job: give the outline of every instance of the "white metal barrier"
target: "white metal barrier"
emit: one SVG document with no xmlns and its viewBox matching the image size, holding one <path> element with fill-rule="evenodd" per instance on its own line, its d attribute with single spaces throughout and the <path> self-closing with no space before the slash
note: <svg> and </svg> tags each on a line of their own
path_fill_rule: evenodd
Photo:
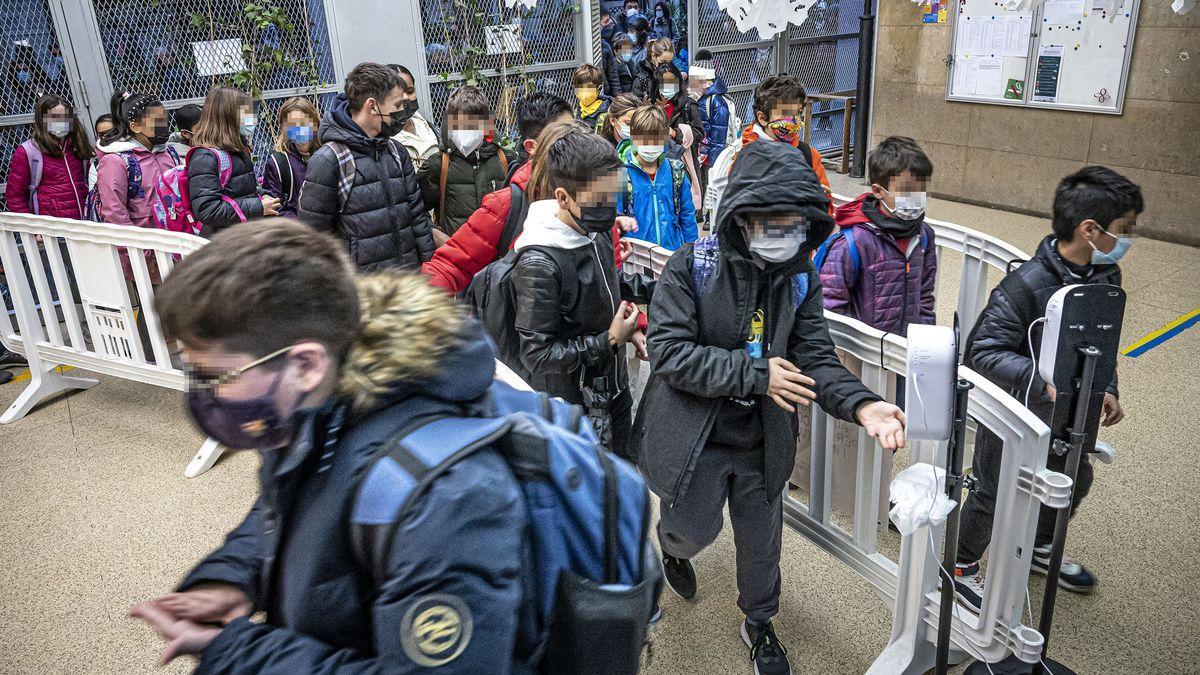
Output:
<svg viewBox="0 0 1200 675">
<path fill-rule="evenodd" d="M 808 447 L 811 455 L 807 503 L 785 494 L 784 517 L 788 525 L 839 559 L 869 582 L 880 597 L 895 608 L 893 630 L 889 644 L 868 672 L 880 674 L 921 674 L 934 666 L 939 597 L 940 545 L 943 532 L 922 530 L 902 540 L 898 561 L 878 550 L 880 494 L 891 477 L 883 475 L 883 450 L 859 428 L 852 523 L 848 531 L 832 520 L 833 472 L 830 460 L 834 444 L 834 419 L 814 406 Z M 959 374 L 974 385 L 969 397 L 968 415 L 1000 437 L 1005 446 L 981 614 L 956 610 L 952 627 L 953 661 L 961 661 L 971 656 L 997 662 L 1010 652 L 1028 662 L 1036 662 L 1043 636 L 1021 622 L 1040 502 L 1059 507 L 1069 499 L 1071 483 L 1067 476 L 1045 469 L 1050 429 L 1010 395 L 967 367 L 960 367 Z M 989 269 L 1007 270 L 1011 262 L 1025 261 L 1029 257 L 1011 244 L 956 224 L 927 219 L 934 228 L 939 252 L 950 249 L 963 255 L 956 307 L 965 332 L 970 329 L 985 304 Z M 856 320 L 829 312 L 825 313 L 833 340 L 847 361 L 859 365 L 865 385 L 886 397 L 891 379 L 906 370 L 906 341 L 902 336 L 886 334 Z M 633 240 L 633 252 L 625 264 L 629 270 L 658 275 L 672 253 L 639 240 Z M 910 443 L 911 461 L 945 466 L 946 443 Z M 835 203 L 849 200 L 835 194 Z"/>
</svg>

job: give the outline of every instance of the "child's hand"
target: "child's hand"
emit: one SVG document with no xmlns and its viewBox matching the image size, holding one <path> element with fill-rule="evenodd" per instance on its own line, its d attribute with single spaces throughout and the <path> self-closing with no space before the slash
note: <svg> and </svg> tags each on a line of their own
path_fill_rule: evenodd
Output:
<svg viewBox="0 0 1200 675">
<path fill-rule="evenodd" d="M 259 197 L 263 207 L 263 216 L 275 216 L 279 215 L 281 202 L 279 199 L 269 195 L 263 195 Z"/>
<path fill-rule="evenodd" d="M 1051 402 L 1056 401 L 1056 388 L 1052 384 L 1048 383 L 1046 385 L 1046 395 Z"/>
<path fill-rule="evenodd" d="M 904 433 L 905 420 L 904 413 L 896 406 L 881 400 L 859 406 L 856 414 L 856 418 L 870 436 L 876 439 L 884 449 L 894 451 L 903 447 L 905 442 Z"/>
<path fill-rule="evenodd" d="M 623 233 L 637 232 L 638 228 L 638 224 L 635 218 L 628 216 L 617 216 L 615 223 L 622 234 Z"/>
<path fill-rule="evenodd" d="M 768 393 L 775 403 L 788 412 L 795 412 L 795 407 L 789 404 L 788 400 L 808 407 L 815 398 L 815 392 L 805 386 L 815 386 L 815 381 L 809 377 L 802 374 L 799 368 L 786 359 L 779 357 L 772 357 L 769 361 L 769 382 Z"/>
<path fill-rule="evenodd" d="M 641 331 L 636 331 L 631 338 L 631 342 L 634 346 L 637 357 L 644 362 L 649 360 L 646 334 Z"/>
<path fill-rule="evenodd" d="M 1112 426 L 1122 421 L 1125 415 L 1123 409 L 1116 396 L 1110 393 L 1105 393 L 1103 404 L 1103 410 L 1104 416 L 1101 423 L 1102 426 L 1107 427 Z"/>
<path fill-rule="evenodd" d="M 215 623 L 224 625 L 242 616 L 249 616 L 253 611 L 253 605 L 249 598 L 239 589 L 229 584 L 213 582 L 199 585 L 186 591 L 167 594 L 152 601 L 156 605 L 174 614 L 176 618 L 192 620 L 202 623 Z"/>
<path fill-rule="evenodd" d="M 221 633 L 221 628 L 177 617 L 153 602 L 143 602 L 131 607 L 130 616 L 144 620 L 160 634 L 168 643 L 161 655 L 161 664 L 166 665 L 179 656 L 202 653 L 207 647 Z"/>
<path fill-rule="evenodd" d="M 636 330 L 639 312 L 636 306 L 631 303 L 623 301 L 620 305 L 610 325 L 608 332 L 609 343 L 615 346 L 628 343 Z"/>
</svg>

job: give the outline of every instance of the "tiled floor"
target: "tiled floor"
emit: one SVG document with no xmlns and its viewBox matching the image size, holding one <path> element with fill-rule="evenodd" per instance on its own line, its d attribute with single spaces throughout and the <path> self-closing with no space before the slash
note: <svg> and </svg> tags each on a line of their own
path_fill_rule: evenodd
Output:
<svg viewBox="0 0 1200 675">
<path fill-rule="evenodd" d="M 159 638 L 124 615 L 131 604 L 166 590 L 242 516 L 256 494 L 254 455 L 230 455 L 199 479 L 185 479 L 181 472 L 202 439 L 189 427 L 177 393 L 104 377 L 95 389 L 53 402 L 0 432 L 0 673 L 134 673 L 155 671 Z M 1051 653 L 1083 673 L 1188 673 L 1200 659 L 1195 560 L 1200 556 L 1200 464 L 1195 460 L 1200 431 L 1195 405 L 1200 399 L 1200 332 L 1194 330 L 1136 359 L 1121 359 L 1121 382 L 1128 420 L 1103 436 L 1119 449 L 1116 465 L 1099 467 L 1093 493 L 1072 526 L 1070 552 L 1094 568 L 1102 584 L 1092 597 L 1061 594 Z M 886 644 L 891 614 L 860 578 L 800 536 L 784 532 L 783 602 L 777 624 L 798 673 L 862 673 Z M 650 673 L 750 673 L 738 632 L 732 541 L 727 528 L 715 545 L 695 559 L 701 586 L 697 601 L 686 603 L 667 593 Z M 1200 254 L 1196 249 L 1139 239 L 1123 265 L 1130 302 L 1124 332 L 1126 344 L 1200 305 Z M 1000 236 L 1029 252 L 1049 227 L 1040 219 L 934 200 L 929 214 Z M 947 265 L 940 307 L 949 307 L 957 273 Z M 0 386 L 0 406 L 6 406 L 21 389 L 18 383 Z M 851 195 L 859 190 L 851 181 L 834 176 L 837 191 Z M 1039 577 L 1031 585 L 1035 605 L 1043 590 Z M 168 672 L 185 672 L 189 665 L 181 660 Z"/>
</svg>

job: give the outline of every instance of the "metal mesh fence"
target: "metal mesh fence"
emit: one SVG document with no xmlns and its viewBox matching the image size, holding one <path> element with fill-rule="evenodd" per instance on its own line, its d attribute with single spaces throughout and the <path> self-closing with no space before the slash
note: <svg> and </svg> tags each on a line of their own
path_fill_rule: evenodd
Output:
<svg viewBox="0 0 1200 675">
<path fill-rule="evenodd" d="M 46 0 L 3 0 L 0 16 L 0 117 L 31 114 L 34 103 L 41 93 L 55 93 L 71 99 L 69 77 Z"/>
<path fill-rule="evenodd" d="M 578 57 L 579 5 L 568 0 L 542 0 L 531 10 L 507 7 L 498 0 L 421 0 L 421 18 L 429 77 L 461 73 L 465 70 L 496 70 L 576 61 Z"/>
<path fill-rule="evenodd" d="M 857 83 L 857 59 L 859 38 L 855 36 L 789 45 L 788 72 L 799 76 L 810 94 L 825 93 L 854 90 Z M 844 105 L 838 102 L 816 101 L 813 106 L 813 124 L 811 139 L 812 145 L 820 149 L 840 147 L 843 139 L 842 130 Z"/>
<path fill-rule="evenodd" d="M 696 21 L 696 49 L 718 46 L 735 45 L 763 41 L 757 30 L 753 29 L 746 33 L 739 32 L 732 19 L 718 5 L 716 0 L 693 0 L 696 4 L 696 10 L 692 19 Z"/>
<path fill-rule="evenodd" d="M 512 74 L 505 78 L 497 76 L 484 79 L 478 84 L 488 98 L 497 117 L 497 138 L 517 139 L 517 131 L 513 111 L 515 101 L 528 91 L 547 91 L 558 95 L 569 101 L 574 99 L 569 79 L 574 68 L 562 68 L 528 73 L 524 76 Z M 463 83 L 459 81 L 436 81 L 430 83 L 430 96 L 432 104 L 431 119 L 440 122 L 444 119 L 445 106 L 451 92 Z"/>
<path fill-rule="evenodd" d="M 165 101 L 202 98 L 213 85 L 226 84 L 264 91 L 308 87 L 335 81 L 330 49 L 326 38 L 328 31 L 322 0 L 94 0 L 96 18 L 114 89 L 153 92 Z"/>
</svg>

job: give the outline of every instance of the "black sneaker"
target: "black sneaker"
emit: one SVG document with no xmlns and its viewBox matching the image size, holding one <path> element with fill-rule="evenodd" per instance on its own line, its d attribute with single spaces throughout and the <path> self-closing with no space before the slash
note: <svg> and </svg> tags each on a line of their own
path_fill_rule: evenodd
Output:
<svg viewBox="0 0 1200 675">
<path fill-rule="evenodd" d="M 676 594 L 687 601 L 691 599 L 696 595 L 697 585 L 695 573 L 690 561 L 686 559 L 672 557 L 664 554 L 662 558 L 663 563 L 664 577 L 669 588 Z"/>
<path fill-rule="evenodd" d="M 1085 567 L 1064 554 L 1060 568 L 1060 574 L 1058 584 L 1061 588 L 1073 592 L 1083 594 L 1091 593 L 1097 585 L 1097 581 L 1094 575 Z M 1050 546 L 1034 548 L 1031 571 L 1039 574 L 1046 575 L 1049 568 Z"/>
<path fill-rule="evenodd" d="M 2 346 L 0 346 L 0 368 L 23 367 L 28 366 L 26 359 Z"/>
<path fill-rule="evenodd" d="M 741 635 L 745 643 L 750 649 L 750 657 L 756 675 L 791 675 L 790 663 L 787 657 L 787 651 L 776 636 L 771 621 L 760 628 L 745 619 L 741 628 Z"/>
<path fill-rule="evenodd" d="M 985 587 L 985 582 L 978 562 L 970 564 L 956 563 L 954 586 L 955 593 L 967 603 L 977 613 L 981 612 L 982 598 Z"/>
</svg>

